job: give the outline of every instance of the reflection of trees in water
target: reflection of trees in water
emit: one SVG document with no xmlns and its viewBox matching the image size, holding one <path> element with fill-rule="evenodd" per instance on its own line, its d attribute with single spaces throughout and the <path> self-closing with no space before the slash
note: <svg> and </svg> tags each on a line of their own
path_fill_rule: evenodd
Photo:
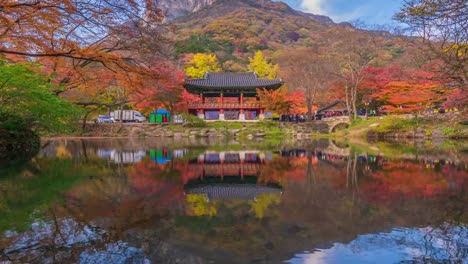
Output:
<svg viewBox="0 0 468 264">
<path fill-rule="evenodd" d="M 132 167 L 117 165 L 106 170 L 107 174 L 103 176 L 98 175 L 67 191 L 65 202 L 62 206 L 59 202 L 53 205 L 44 213 L 50 221 L 40 223 L 46 229 L 41 237 L 35 232 L 28 232 L 14 236 L 4 243 L 6 244 L 23 239 L 29 240 L 27 248 L 20 245 L 16 249 L 8 251 L 2 259 L 15 258 L 24 261 L 42 262 L 48 259 L 57 259 L 57 263 L 70 262 L 75 262 L 83 257 L 84 252 L 91 252 L 86 257 L 86 261 L 93 260 L 96 254 L 100 259 L 107 254 L 112 256 L 120 244 L 114 244 L 124 239 L 136 228 L 160 222 L 178 212 L 182 212 L 183 187 L 181 183 L 180 172 L 173 163 L 161 165 L 146 160 Z M 136 253 L 135 258 L 143 255 L 126 245 L 124 252 Z M 122 259 L 130 262 L 132 255 L 123 254 Z M 153 238 L 152 242 L 155 246 L 164 241 Z M 175 255 L 168 254 L 166 258 L 175 260 Z M 94 233 L 99 233 L 99 238 L 94 237 Z M 161 255 L 166 254 L 161 247 Z M 91 238 L 85 237 L 91 234 Z M 69 242 L 71 238 L 74 242 Z"/>
<path fill-rule="evenodd" d="M 183 183 L 190 173 L 185 160 L 173 160 L 164 165 L 151 162 L 148 157 L 134 165 L 110 164 L 90 152 L 91 147 L 86 145 L 87 163 L 77 158 L 73 161 L 84 170 L 84 175 L 94 177 L 68 191 L 65 197 L 65 205 L 55 204 L 48 212 L 47 225 L 51 226 L 47 239 L 31 237 L 31 241 L 40 249 L 24 248 L 8 257 L 30 256 L 33 263 L 47 258 L 56 261 L 78 260 L 84 252 L 108 252 L 113 255 L 119 246 L 112 246 L 119 241 L 126 241 L 128 245 L 119 244 L 123 252 L 136 252 L 132 248 L 142 248 L 135 256 L 145 255 L 150 259 L 169 263 L 178 256 L 190 256 L 198 260 L 221 260 L 227 256 L 235 262 L 244 263 L 256 258 L 266 261 L 289 259 L 291 253 L 322 247 L 327 247 L 328 243 L 354 241 L 357 235 L 387 231 L 394 226 L 409 227 L 431 226 L 439 231 L 428 230 L 424 240 L 405 241 L 425 250 L 427 257 L 437 250 L 431 248 L 436 240 L 463 246 L 467 242 L 459 238 L 465 231 L 444 228 L 445 223 L 450 223 L 452 227 L 462 223 L 468 223 L 467 208 L 467 183 L 466 173 L 447 166 L 441 171 L 426 170 L 423 164 L 407 161 L 378 160 L 374 162 L 373 158 L 352 153 L 348 156 L 328 154 L 315 148 L 309 148 L 282 156 L 280 152 L 263 165 L 258 176 L 258 183 L 279 183 L 284 191 L 278 204 L 274 196 L 253 205 L 248 201 L 237 201 L 220 205 L 216 215 L 198 217 L 186 215 Z M 73 237 L 82 237 L 86 230 L 92 230 L 86 242 L 73 244 L 70 248 L 64 241 Z M 13 240 L 27 234 L 19 234 L 0 242 L 8 246 Z M 93 239 L 92 232 L 102 234 L 99 239 Z M 453 256 L 467 256 L 460 252 L 453 252 Z M 67 219 L 72 219 L 76 224 L 66 224 Z M 68 233 L 67 228 L 75 230 Z M 35 255 L 30 252 L 40 252 Z"/>
</svg>

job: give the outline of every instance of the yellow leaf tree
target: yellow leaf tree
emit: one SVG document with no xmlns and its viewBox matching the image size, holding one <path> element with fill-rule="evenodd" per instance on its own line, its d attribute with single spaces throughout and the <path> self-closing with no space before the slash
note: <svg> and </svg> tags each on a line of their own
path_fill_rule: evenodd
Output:
<svg viewBox="0 0 468 264">
<path fill-rule="evenodd" d="M 190 61 L 185 69 L 186 75 L 192 78 L 203 78 L 206 72 L 217 72 L 221 71 L 217 58 L 215 54 L 196 53 Z"/>
<path fill-rule="evenodd" d="M 257 51 L 254 56 L 255 57 L 249 58 L 249 62 L 248 69 L 251 71 L 255 72 L 258 76 L 260 78 L 266 78 L 271 79 L 276 78 L 278 69 L 278 65 L 277 64 L 273 65 L 273 64 L 268 62 L 266 58 L 263 55 L 262 51 Z"/>
</svg>

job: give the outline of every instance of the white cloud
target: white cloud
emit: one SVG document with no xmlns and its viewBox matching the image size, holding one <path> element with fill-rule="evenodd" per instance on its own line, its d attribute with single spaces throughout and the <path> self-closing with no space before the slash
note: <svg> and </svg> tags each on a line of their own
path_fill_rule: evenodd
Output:
<svg viewBox="0 0 468 264">
<path fill-rule="evenodd" d="M 334 21 L 339 22 L 348 22 L 356 19 L 363 18 L 364 18 L 368 11 L 366 8 L 361 7 L 357 7 L 357 8 L 348 12 L 340 14 L 332 15 L 331 16 Z"/>
<path fill-rule="evenodd" d="M 324 8 L 324 2 L 325 4 L 326 0 L 302 0 L 301 5 L 301 7 L 304 11 L 309 12 L 315 14 L 325 15 L 327 14 Z"/>
<path fill-rule="evenodd" d="M 313 14 L 324 15 L 328 16 L 336 22 L 340 22 L 349 21 L 365 16 L 369 10 L 364 6 L 356 4 L 352 9 L 347 10 L 343 10 L 336 7 L 336 3 L 332 4 L 330 0 L 300 0 L 301 4 L 300 5 L 302 10 Z"/>
</svg>

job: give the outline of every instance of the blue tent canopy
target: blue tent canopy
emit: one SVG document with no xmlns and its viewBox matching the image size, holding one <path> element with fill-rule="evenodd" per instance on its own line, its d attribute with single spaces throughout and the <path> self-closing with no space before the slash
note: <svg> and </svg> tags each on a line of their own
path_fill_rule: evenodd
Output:
<svg viewBox="0 0 468 264">
<path fill-rule="evenodd" d="M 158 110 L 154 112 L 157 114 L 169 114 L 169 112 L 167 110 L 163 109 L 158 109 Z"/>
</svg>

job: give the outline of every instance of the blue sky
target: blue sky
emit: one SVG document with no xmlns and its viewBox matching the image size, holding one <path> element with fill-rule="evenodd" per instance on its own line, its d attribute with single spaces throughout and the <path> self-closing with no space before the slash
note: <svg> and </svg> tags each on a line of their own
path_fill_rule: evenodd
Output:
<svg viewBox="0 0 468 264">
<path fill-rule="evenodd" d="M 331 17 L 336 22 L 352 21 L 358 19 L 364 20 L 367 24 L 384 24 L 393 23 L 392 18 L 393 14 L 398 11 L 402 3 L 402 0 L 276 0 L 288 3 L 292 7 L 296 9 L 310 13 L 324 15 Z"/>
</svg>

